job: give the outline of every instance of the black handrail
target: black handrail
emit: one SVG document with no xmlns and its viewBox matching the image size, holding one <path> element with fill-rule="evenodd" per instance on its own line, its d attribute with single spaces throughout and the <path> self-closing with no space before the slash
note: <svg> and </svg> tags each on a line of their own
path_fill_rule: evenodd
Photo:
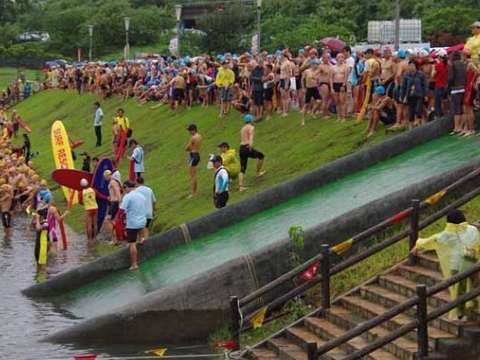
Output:
<svg viewBox="0 0 480 360">
<path fill-rule="evenodd" d="M 419 231 L 425 228 L 445 215 L 449 211 L 466 203 L 480 194 L 480 186 L 422 221 L 419 220 L 419 212 L 436 203 L 429 202 L 430 197 L 423 201 L 413 200 L 411 206 L 395 215 L 354 236 L 350 240 L 352 246 L 396 224 L 400 221 L 406 219 L 411 220 L 409 229 L 403 231 L 353 256 L 330 268 L 330 259 L 328 246 L 322 246 L 322 252 L 306 262 L 253 292 L 241 299 L 231 297 L 231 302 L 233 329 L 237 341 L 243 328 L 243 323 L 253 318 L 258 310 L 265 307 L 272 309 L 300 295 L 317 284 L 322 282 L 322 310 L 330 307 L 330 277 L 339 273 L 409 236 L 409 249 L 411 250 L 418 238 Z M 312 279 L 298 286 L 272 301 L 266 305 L 249 308 L 250 313 L 243 317 L 241 307 L 257 300 L 275 288 L 295 278 L 316 262 L 320 262 L 320 274 L 315 275 Z M 480 168 L 473 171 L 446 187 L 440 192 L 434 195 L 441 193 L 440 198 L 480 174 Z M 409 264 L 413 265 L 416 260 L 414 255 L 409 254 Z M 385 314 L 390 314 L 395 307 Z M 343 336 L 336 339 L 337 340 L 343 338 Z"/>
<path fill-rule="evenodd" d="M 379 325 L 404 312 L 419 303 L 419 297 L 417 292 L 417 295 L 402 303 L 394 306 L 385 312 L 360 324 L 339 337 L 332 340 L 319 347 L 318 354 L 321 355 L 329 351 Z M 425 292 L 426 297 L 430 297 L 475 274 L 480 272 L 480 262 L 462 273 L 457 274 L 444 281 L 429 288 Z M 404 327 L 397 329 L 400 335 L 396 335 L 396 331 L 392 332 L 388 337 L 389 341 L 384 343 L 380 341 L 381 345 L 371 347 L 375 342 L 366 347 L 371 351 L 365 352 L 360 350 L 363 356 L 376 349 L 414 329 L 417 325 L 406 324 L 405 326 L 410 325 L 409 330 L 405 332 L 399 330 Z M 456 300 L 439 308 L 431 313 L 426 320 L 431 321 L 459 305 Z M 438 316 L 432 317 L 432 314 L 436 315 L 440 313 Z M 451 303 L 457 304 L 452 307 Z"/>
</svg>

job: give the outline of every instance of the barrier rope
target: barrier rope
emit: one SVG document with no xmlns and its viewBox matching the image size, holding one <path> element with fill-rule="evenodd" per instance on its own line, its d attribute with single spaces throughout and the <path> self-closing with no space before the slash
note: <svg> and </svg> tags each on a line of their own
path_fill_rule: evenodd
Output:
<svg viewBox="0 0 480 360">
<path fill-rule="evenodd" d="M 192 241 L 191 237 L 187 224 L 184 223 L 179 226 L 184 238 L 184 240 L 186 244 L 191 242 Z"/>
</svg>

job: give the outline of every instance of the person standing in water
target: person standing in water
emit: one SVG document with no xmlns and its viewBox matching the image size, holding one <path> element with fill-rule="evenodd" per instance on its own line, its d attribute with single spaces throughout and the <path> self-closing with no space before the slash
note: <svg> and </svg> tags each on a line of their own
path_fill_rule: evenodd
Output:
<svg viewBox="0 0 480 360">
<path fill-rule="evenodd" d="M 189 152 L 189 166 L 192 192 L 189 198 L 191 198 L 197 195 L 197 167 L 200 162 L 200 153 L 202 142 L 202 136 L 198 132 L 198 127 L 194 124 L 190 124 L 187 129 L 191 135 L 191 137 L 185 148 L 185 151 Z"/>
<path fill-rule="evenodd" d="M 122 188 L 120 176 L 120 173 L 117 171 L 113 173 L 109 170 L 104 170 L 104 177 L 108 184 L 109 195 L 108 199 L 109 203 L 108 212 L 106 219 L 106 223 L 109 230 L 112 234 L 112 244 L 115 245 L 118 243 L 118 239 L 114 238 L 114 227 L 113 223 L 115 220 L 118 212 L 122 194 Z"/>
<path fill-rule="evenodd" d="M 12 185 L 7 183 L 3 183 L 0 187 L 0 208 L 3 226 L 5 234 L 8 238 L 11 234 L 12 224 L 12 208 L 14 196 L 14 191 Z"/>
<path fill-rule="evenodd" d="M 82 190 L 81 194 L 82 202 L 84 206 L 85 210 L 85 225 L 87 238 L 89 243 L 93 243 L 96 239 L 97 227 L 97 221 L 98 205 L 96 201 L 96 197 L 95 190 L 91 187 L 86 179 L 82 179 L 80 183 Z"/>
<path fill-rule="evenodd" d="M 240 163 L 241 167 L 239 177 L 239 190 L 244 191 L 247 189 L 244 185 L 244 179 L 247 167 L 248 159 L 253 158 L 257 160 L 256 169 L 256 177 L 258 178 L 264 175 L 266 171 L 262 171 L 264 159 L 264 154 L 254 149 L 253 145 L 255 133 L 255 128 L 252 123 L 254 119 L 250 113 L 244 116 L 245 125 L 242 128 L 240 133 L 241 137 L 240 150 L 239 149 Z"/>
</svg>

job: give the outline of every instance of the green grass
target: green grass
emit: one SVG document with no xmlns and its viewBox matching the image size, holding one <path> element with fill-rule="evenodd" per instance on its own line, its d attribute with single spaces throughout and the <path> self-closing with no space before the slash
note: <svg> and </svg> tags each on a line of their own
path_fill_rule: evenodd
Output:
<svg viewBox="0 0 480 360">
<path fill-rule="evenodd" d="M 154 189 L 158 199 L 158 214 L 155 224 L 155 231 L 167 229 L 214 211 L 211 192 L 213 172 L 206 169 L 208 153 L 216 153 L 218 143 L 226 141 L 238 149 L 239 131 L 243 123 L 239 114 L 233 111 L 228 118 L 218 119 L 218 107 L 203 108 L 199 107 L 174 113 L 165 105 L 153 110 L 150 105 L 140 105 L 132 100 L 124 102 L 116 96 L 102 103 L 105 114 L 103 131 L 105 139 L 102 148 L 94 148 L 95 140 L 92 125 L 93 102 L 98 99 L 90 93 L 79 97 L 72 91 L 49 91 L 40 93 L 15 107 L 33 129 L 31 136 L 32 150 L 41 153 L 34 161 L 35 167 L 43 177 L 49 179 L 54 166 L 51 152 L 50 137 L 51 124 L 57 119 L 63 120 L 72 140 L 84 139 L 86 143 L 76 152 L 86 151 L 93 156 L 108 156 L 111 152 L 111 136 L 110 125 L 116 109 L 123 106 L 133 126 L 133 137 L 144 145 L 146 154 L 146 183 Z M 365 142 L 365 125 L 355 125 L 352 121 L 342 124 L 333 120 L 308 119 L 305 127 L 300 127 L 300 114 L 294 113 L 287 118 L 274 117 L 257 125 L 255 147 L 266 154 L 265 167 L 267 174 L 257 182 L 254 176 L 254 162 L 250 160 L 246 180 L 249 190 L 243 193 L 232 191 L 230 204 L 243 200 L 284 181 L 291 179 L 359 149 L 382 140 L 385 136 L 383 131 Z M 190 189 L 186 152 L 183 148 L 190 136 L 185 127 L 192 122 L 196 123 L 205 140 L 201 154 L 202 160 L 199 169 L 199 196 L 192 200 L 187 199 Z M 76 230 L 82 230 L 82 210 L 77 206 L 66 220 Z M 120 167 L 125 178 L 127 164 L 125 160 Z M 57 200 L 63 199 L 58 189 L 56 195 Z M 77 168 L 82 167 L 80 158 L 76 163 Z"/>
<path fill-rule="evenodd" d="M 39 70 L 23 69 L 19 69 L 8 67 L 0 67 L 0 91 L 3 91 L 12 81 L 16 79 L 20 71 L 24 71 L 26 76 L 27 80 L 35 80 L 40 79 L 41 74 Z"/>
</svg>

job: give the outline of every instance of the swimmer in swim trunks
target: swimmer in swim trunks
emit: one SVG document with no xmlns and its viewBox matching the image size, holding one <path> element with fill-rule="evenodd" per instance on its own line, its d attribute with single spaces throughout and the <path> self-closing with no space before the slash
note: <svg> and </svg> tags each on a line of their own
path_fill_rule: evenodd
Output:
<svg viewBox="0 0 480 360">
<path fill-rule="evenodd" d="M 252 123 L 254 119 L 251 114 L 244 115 L 244 120 L 246 124 L 242 127 L 241 132 L 241 141 L 239 154 L 240 156 L 240 163 L 241 167 L 239 177 L 239 190 L 244 191 L 247 189 L 244 185 L 244 178 L 247 167 L 248 159 L 253 158 L 257 160 L 256 173 L 257 178 L 263 176 L 266 171 L 262 171 L 264 159 L 264 154 L 258 151 L 253 148 L 255 129 L 254 125 Z"/>
<path fill-rule="evenodd" d="M 191 198 L 197 195 L 197 167 L 200 162 L 200 153 L 202 142 L 202 136 L 198 132 L 197 126 L 195 124 L 191 124 L 187 129 L 190 133 L 191 137 L 184 150 L 190 153 L 189 163 L 189 167 L 191 182 L 192 192 L 189 198 Z"/>
<path fill-rule="evenodd" d="M 13 187 L 9 184 L 5 184 L 1 185 L 0 190 L 0 207 L 2 222 L 4 228 L 5 234 L 8 238 L 11 234 L 11 229 L 12 225 L 11 222 L 14 193 Z"/>
</svg>

